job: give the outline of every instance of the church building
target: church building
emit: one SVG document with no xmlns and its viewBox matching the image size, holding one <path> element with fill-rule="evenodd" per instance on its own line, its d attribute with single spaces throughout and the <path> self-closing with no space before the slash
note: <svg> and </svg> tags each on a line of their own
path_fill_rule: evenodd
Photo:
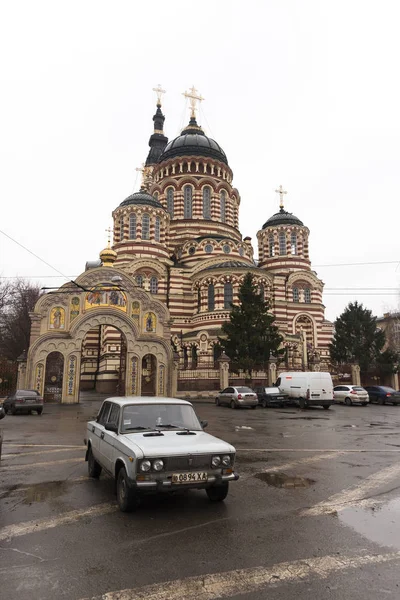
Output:
<svg viewBox="0 0 400 600">
<path fill-rule="evenodd" d="M 278 367 L 293 370 L 328 369 L 332 324 L 325 319 L 322 299 L 323 283 L 312 269 L 309 253 L 309 229 L 299 218 L 284 209 L 284 190 L 279 187 L 280 210 L 259 224 L 256 261 L 251 237 L 243 237 L 239 229 L 240 193 L 233 185 L 233 172 L 222 147 L 207 135 L 196 119 L 196 105 L 202 99 L 193 87 L 187 95 L 191 106 L 190 120 L 179 136 L 169 142 L 165 134 L 160 88 L 156 88 L 157 102 L 148 155 L 143 167 L 141 189 L 117 204 L 113 211 L 113 242 L 100 253 L 100 260 L 86 263 L 86 270 L 75 280 L 40 298 L 32 315 L 31 341 L 26 366 L 21 374 L 25 386 L 37 390 L 49 399 L 70 403 L 79 401 L 79 390 L 132 395 L 182 395 L 219 389 L 218 357 L 219 353 L 218 337 L 223 322 L 229 319 L 230 306 L 238 301 L 238 290 L 246 273 L 253 273 L 260 293 L 268 299 L 286 348 L 285 362 Z M 231 384 L 241 375 L 230 373 Z"/>
</svg>

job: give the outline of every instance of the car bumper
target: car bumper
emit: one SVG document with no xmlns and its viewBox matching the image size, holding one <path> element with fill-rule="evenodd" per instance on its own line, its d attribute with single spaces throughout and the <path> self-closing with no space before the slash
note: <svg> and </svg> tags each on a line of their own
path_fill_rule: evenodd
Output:
<svg viewBox="0 0 400 600">
<path fill-rule="evenodd" d="M 130 486 L 140 491 L 157 492 L 182 490 L 187 489 L 206 489 L 213 486 L 232 481 L 237 481 L 240 476 L 236 473 L 227 474 L 209 475 L 207 481 L 202 483 L 188 483 L 180 484 L 182 483 L 175 484 L 168 480 L 152 481 L 142 481 L 130 480 Z"/>
<path fill-rule="evenodd" d="M 43 409 L 43 404 L 39 403 L 31 403 L 33 404 L 28 403 L 24 403 L 18 404 L 17 402 L 14 406 L 14 407 L 16 411 L 26 411 Z"/>
<path fill-rule="evenodd" d="M 258 398 L 254 398 L 256 399 L 240 400 L 235 400 L 235 402 L 238 407 L 245 406 L 254 406 L 259 404 Z"/>
<path fill-rule="evenodd" d="M 306 401 L 306 405 L 309 406 L 330 406 L 336 403 L 335 402 L 333 399 L 329 400 L 319 399 L 307 399 Z"/>
</svg>

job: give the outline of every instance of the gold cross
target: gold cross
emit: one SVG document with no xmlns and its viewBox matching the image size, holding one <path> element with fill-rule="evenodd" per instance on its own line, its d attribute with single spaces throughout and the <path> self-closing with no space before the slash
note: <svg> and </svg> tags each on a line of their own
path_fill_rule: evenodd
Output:
<svg viewBox="0 0 400 600">
<path fill-rule="evenodd" d="M 157 87 L 153 88 L 153 91 L 155 91 L 157 95 L 157 105 L 160 105 L 161 107 L 162 94 L 166 93 L 166 91 L 162 89 L 160 84 L 159 83 Z"/>
<path fill-rule="evenodd" d="M 196 102 L 198 101 L 200 102 L 204 100 L 204 99 L 201 95 L 197 94 L 197 89 L 193 86 L 194 87 L 190 88 L 189 93 L 185 91 L 183 94 L 185 97 L 190 99 L 191 109 L 191 118 L 195 119 L 196 117 Z"/>
<path fill-rule="evenodd" d="M 113 229 L 109 227 L 105 231 L 107 232 L 108 236 L 108 247 L 110 247 L 111 232 L 112 233 L 113 233 Z"/>
<path fill-rule="evenodd" d="M 280 185 L 278 189 L 277 189 L 274 191 L 280 195 L 280 208 L 283 209 L 284 207 L 283 200 L 284 194 L 285 196 L 288 192 L 284 190 L 283 189 L 282 185 Z"/>
<path fill-rule="evenodd" d="M 142 166 L 138 168 L 135 169 L 136 171 L 141 173 L 141 186 L 142 188 L 144 184 L 145 174 L 145 166 L 143 162 L 142 165 Z"/>
</svg>

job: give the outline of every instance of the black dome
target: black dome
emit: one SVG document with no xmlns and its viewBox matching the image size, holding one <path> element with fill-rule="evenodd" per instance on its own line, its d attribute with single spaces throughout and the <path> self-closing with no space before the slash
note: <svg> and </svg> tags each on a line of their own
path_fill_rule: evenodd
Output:
<svg viewBox="0 0 400 600">
<path fill-rule="evenodd" d="M 297 217 L 291 213 L 287 212 L 282 207 L 279 212 L 270 217 L 263 226 L 262 229 L 272 226 L 281 225 L 295 225 L 304 226 L 303 222 Z"/>
<path fill-rule="evenodd" d="M 162 204 L 155 198 L 142 189 L 138 192 L 134 193 L 128 197 L 122 202 L 121 202 L 120 206 L 135 205 L 141 205 L 145 204 L 157 208 L 163 208 Z"/>
<path fill-rule="evenodd" d="M 173 157 L 181 156 L 196 155 L 214 158 L 228 165 L 228 161 L 224 151 L 216 141 L 206 136 L 202 130 L 197 124 L 196 120 L 192 118 L 188 126 L 182 131 L 181 135 L 168 143 L 160 157 L 159 162 L 166 160 Z"/>
</svg>

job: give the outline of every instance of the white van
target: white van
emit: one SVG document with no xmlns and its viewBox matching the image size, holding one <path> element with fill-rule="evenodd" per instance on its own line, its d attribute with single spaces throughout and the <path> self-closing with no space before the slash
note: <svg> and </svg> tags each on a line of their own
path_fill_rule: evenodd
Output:
<svg viewBox="0 0 400 600">
<path fill-rule="evenodd" d="M 308 406 L 321 406 L 325 409 L 329 409 L 330 405 L 334 404 L 333 383 L 330 373 L 324 372 L 284 372 L 279 375 L 276 384 L 279 388 L 281 392 L 288 394 L 302 409 Z"/>
</svg>

